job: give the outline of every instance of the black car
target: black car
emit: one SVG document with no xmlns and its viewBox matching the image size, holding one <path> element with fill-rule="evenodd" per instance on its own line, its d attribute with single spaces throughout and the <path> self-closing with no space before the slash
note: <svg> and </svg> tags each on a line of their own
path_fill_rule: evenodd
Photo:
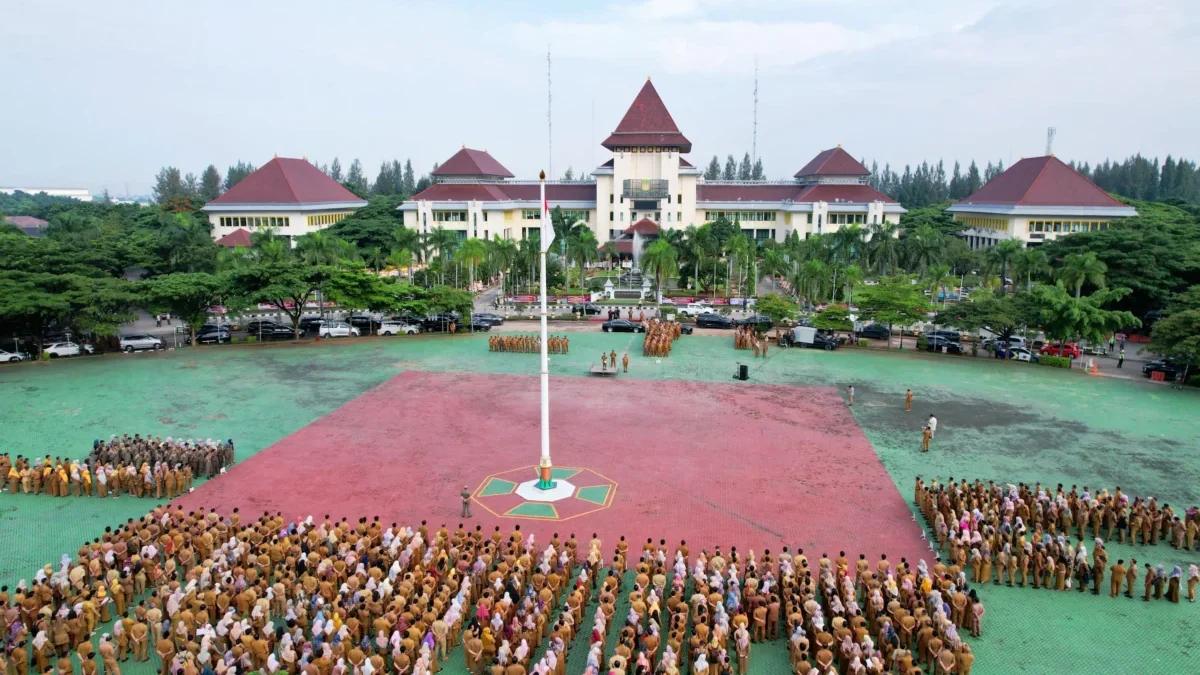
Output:
<svg viewBox="0 0 1200 675">
<path fill-rule="evenodd" d="M 693 326 L 689 324 L 683 323 L 685 324 L 680 324 L 680 331 L 681 335 L 693 335 Z"/>
<path fill-rule="evenodd" d="M 425 332 L 439 332 L 448 331 L 451 323 L 455 324 L 456 330 L 459 328 L 459 324 L 463 323 L 460 316 L 456 313 L 452 312 L 435 314 L 426 318 L 422 321 L 422 327 Z"/>
<path fill-rule="evenodd" d="M 639 333 L 644 331 L 644 327 L 641 323 L 633 322 L 622 319 L 615 319 L 603 323 L 602 327 L 605 332 L 628 332 Z"/>
<path fill-rule="evenodd" d="M 370 315 L 353 315 L 346 320 L 350 325 L 360 329 L 363 334 L 370 334 L 376 331 L 382 325 L 382 321 Z"/>
<path fill-rule="evenodd" d="M 926 351 L 931 352 L 936 352 L 943 351 L 946 353 L 960 355 L 964 353 L 963 344 L 941 336 L 932 336 L 927 338 Z"/>
<path fill-rule="evenodd" d="M 926 336 L 929 338 L 942 338 L 951 342 L 961 342 L 961 334 L 959 331 L 942 329 L 933 331 Z"/>
<path fill-rule="evenodd" d="M 890 338 L 890 330 L 885 326 L 878 324 L 871 324 L 856 332 L 857 336 L 862 338 L 886 340 Z"/>
<path fill-rule="evenodd" d="M 584 316 L 599 315 L 602 311 L 600 307 L 591 303 L 578 303 L 571 305 L 571 313 L 582 313 Z"/>
<path fill-rule="evenodd" d="M 295 333 L 292 328 L 272 321 L 258 320 L 249 322 L 244 329 L 248 335 L 262 340 L 281 339 L 291 339 L 295 337 Z"/>
<path fill-rule="evenodd" d="M 307 316 L 300 319 L 299 326 L 302 332 L 317 331 L 320 326 L 325 320 L 318 316 Z"/>
<path fill-rule="evenodd" d="M 1164 376 L 1164 381 L 1174 381 L 1184 374 L 1186 366 L 1172 359 L 1161 359 L 1145 363 L 1142 370 L 1144 376 L 1148 378 L 1155 372 L 1162 372 Z"/>
<path fill-rule="evenodd" d="M 737 321 L 735 325 L 742 326 L 751 326 L 760 332 L 765 332 L 771 329 L 773 325 L 773 321 L 768 317 L 760 315 L 753 315 Z"/>
<path fill-rule="evenodd" d="M 390 317 L 390 321 L 397 322 L 408 325 L 422 326 L 425 321 L 425 317 L 415 315 L 406 313 L 401 315 L 394 315 Z"/>
<path fill-rule="evenodd" d="M 734 321 L 727 317 L 714 313 L 709 312 L 698 315 L 695 320 L 697 327 L 727 329 L 734 327 Z"/>
<path fill-rule="evenodd" d="M 490 326 L 502 325 L 504 322 L 504 317 L 491 313 L 475 313 L 472 320 L 488 324 Z"/>
<path fill-rule="evenodd" d="M 213 344 L 230 343 L 232 335 L 230 329 L 226 326 L 212 326 L 208 328 L 202 328 L 196 335 L 196 342 L 200 344 Z"/>
</svg>

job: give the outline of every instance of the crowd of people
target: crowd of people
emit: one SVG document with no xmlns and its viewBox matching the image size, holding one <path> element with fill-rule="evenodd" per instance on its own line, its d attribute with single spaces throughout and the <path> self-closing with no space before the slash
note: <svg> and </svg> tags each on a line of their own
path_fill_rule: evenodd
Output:
<svg viewBox="0 0 1200 675">
<path fill-rule="evenodd" d="M 474 675 L 564 675 L 570 649 L 586 649 L 585 675 L 608 673 L 720 675 L 749 672 L 750 643 L 785 638 L 795 674 L 852 675 L 931 672 L 969 674 L 974 657 L 960 631 L 979 635 L 983 607 L 965 574 L 940 565 L 897 563 L 823 555 L 813 564 L 800 552 L 690 551 L 685 541 L 671 551 L 662 540 L 633 549 L 622 539 L 606 551 L 596 535 L 584 546 L 572 535 L 542 543 L 519 531 L 486 533 L 479 527 L 406 528 L 372 519 L 285 519 L 278 513 L 243 522 L 237 509 L 227 515 L 162 507 L 105 533 L 13 589 L 0 588 L 0 634 L 5 641 L 0 672 L 73 674 L 75 658 L 83 675 L 119 675 L 121 661 L 159 659 L 161 675 L 233 675 L 254 671 L 295 675 L 433 675 L 460 644 L 467 669 Z M 623 593 L 630 609 L 623 617 L 615 611 Z"/>
<path fill-rule="evenodd" d="M 671 348 L 674 340 L 680 337 L 682 328 L 680 323 L 675 321 L 667 321 L 656 319 L 651 319 L 645 324 L 646 330 L 643 340 L 643 355 L 653 357 L 666 357 L 670 355 Z"/>
<path fill-rule="evenodd" d="M 1159 540 L 1192 551 L 1200 513 L 1193 506 L 1180 518 L 1167 503 L 1160 507 L 1155 498 L 1131 498 L 1118 487 L 1111 493 L 1105 488 L 1094 494 L 1087 489 L 1033 486 L 949 479 L 944 485 L 935 480 L 928 484 L 917 476 L 913 495 L 936 540 L 937 550 L 961 570 L 969 570 L 972 582 L 1084 592 L 1090 587 L 1093 594 L 1100 594 L 1107 573 L 1110 598 L 1122 593 L 1132 599 L 1139 572 L 1137 559 L 1111 561 L 1104 544 L 1118 534 L 1120 541 L 1138 545 L 1155 545 Z M 1181 587 L 1186 581 L 1187 599 L 1195 603 L 1200 567 L 1190 564 L 1186 576 L 1181 566 L 1143 564 L 1144 600 L 1165 598 L 1176 603 L 1180 601 Z M 1087 540 L 1090 535 L 1092 549 L 1089 556 Z"/>
<path fill-rule="evenodd" d="M 0 474 L 6 478 L 2 487 L 11 493 L 38 494 L 60 497 L 72 496 L 119 497 L 123 495 L 161 499 L 172 499 L 191 490 L 195 480 L 210 478 L 221 473 L 234 462 L 235 451 L 233 441 L 178 439 L 125 434 L 119 437 L 114 435 L 107 441 L 96 440 L 88 457 L 83 460 L 58 457 L 30 458 L 19 455 L 13 460 L 8 453 L 0 454 Z"/>
<path fill-rule="evenodd" d="M 500 352 L 540 353 L 541 347 L 541 338 L 537 335 L 495 335 L 488 338 L 489 351 Z M 567 335 L 561 336 L 549 336 L 547 340 L 547 354 L 565 354 L 569 352 L 569 339 Z"/>
<path fill-rule="evenodd" d="M 768 344 L 769 340 L 767 336 L 758 334 L 751 325 L 737 327 L 734 334 L 734 346 L 736 350 L 753 350 L 756 357 L 760 357 L 766 358 L 768 350 Z"/>
</svg>

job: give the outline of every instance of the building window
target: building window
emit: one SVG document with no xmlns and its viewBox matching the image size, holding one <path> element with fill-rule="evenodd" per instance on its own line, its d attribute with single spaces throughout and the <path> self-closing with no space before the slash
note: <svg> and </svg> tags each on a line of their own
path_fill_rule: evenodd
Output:
<svg viewBox="0 0 1200 675">
<path fill-rule="evenodd" d="M 564 210 L 562 213 L 564 218 L 573 223 L 577 221 L 590 222 L 590 211 L 584 210 Z"/>
<path fill-rule="evenodd" d="M 483 221 L 486 222 L 488 221 L 488 213 L 485 211 L 482 212 L 483 217 Z"/>
<path fill-rule="evenodd" d="M 620 215 L 620 219 L 623 223 L 624 219 L 624 212 L 621 212 Z"/>
<path fill-rule="evenodd" d="M 671 214 L 669 211 L 667 214 L 667 221 L 670 222 L 671 220 Z"/>
<path fill-rule="evenodd" d="M 682 197 L 682 193 L 678 193 L 677 196 L 677 203 L 682 204 L 683 201 Z"/>
<path fill-rule="evenodd" d="M 732 222 L 774 222 L 777 216 L 776 212 L 770 211 L 705 211 L 705 217 L 706 221 L 711 222 L 723 217 Z"/>
<path fill-rule="evenodd" d="M 465 211 L 436 211 L 433 213 L 435 222 L 468 222 L 467 212 Z"/>
<path fill-rule="evenodd" d="M 615 218 L 614 213 L 610 211 L 609 214 L 610 218 L 610 222 L 613 222 Z"/>
<path fill-rule="evenodd" d="M 614 203 L 614 196 L 615 195 L 611 194 L 609 196 L 609 203 L 612 204 Z"/>
<path fill-rule="evenodd" d="M 807 224 L 812 224 L 813 222 L 813 216 L 812 212 L 807 214 L 807 218 L 806 220 Z"/>
<path fill-rule="evenodd" d="M 540 210 L 525 209 L 522 213 L 522 218 L 526 220 L 541 220 L 541 214 Z"/>
<path fill-rule="evenodd" d="M 676 217 L 676 221 L 678 222 L 682 222 L 682 212 L 677 212 Z"/>
</svg>

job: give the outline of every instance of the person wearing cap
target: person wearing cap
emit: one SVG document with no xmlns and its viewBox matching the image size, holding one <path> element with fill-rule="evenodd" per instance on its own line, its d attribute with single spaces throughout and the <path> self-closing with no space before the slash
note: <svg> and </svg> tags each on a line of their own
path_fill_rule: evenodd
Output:
<svg viewBox="0 0 1200 675">
<path fill-rule="evenodd" d="M 460 495 L 462 502 L 462 507 L 460 517 L 467 518 L 473 517 L 471 510 L 471 493 L 468 486 L 464 485 L 462 493 Z"/>
</svg>

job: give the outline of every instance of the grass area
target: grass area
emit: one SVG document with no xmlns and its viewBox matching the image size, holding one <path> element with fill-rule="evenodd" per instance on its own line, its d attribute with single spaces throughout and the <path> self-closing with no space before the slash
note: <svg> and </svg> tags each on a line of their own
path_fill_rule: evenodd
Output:
<svg viewBox="0 0 1200 675">
<path fill-rule="evenodd" d="M 1129 494 L 1155 495 L 1179 509 L 1200 503 L 1200 393 L 1141 381 L 1086 376 L 1081 372 L 911 352 L 776 350 L 765 360 L 732 350 L 732 337 L 682 337 L 668 359 L 641 358 L 636 335 L 581 333 L 571 335 L 571 353 L 550 358 L 552 376 L 582 376 L 602 350 L 630 351 L 632 378 L 729 382 L 737 362 L 749 362 L 754 383 L 857 388 L 853 413 L 902 495 L 909 500 L 915 475 L 1120 487 Z M 404 370 L 536 374 L 537 363 L 526 355 L 487 352 L 486 336 L 422 336 L 389 340 L 192 349 L 158 354 L 117 355 L 0 367 L 0 451 L 16 454 L 84 456 L 95 438 L 123 432 L 169 436 L 235 438 L 240 461 Z M 974 673 L 1189 672 L 1194 666 L 1200 622 L 1197 605 L 1134 601 L 1081 594 L 988 587 L 983 593 L 987 614 Z M 0 583 L 12 585 L 110 525 L 150 510 L 153 500 L 107 500 L 4 495 L 0 503 Z M 1159 546 L 1137 550 L 1139 561 L 1200 564 L 1200 557 Z M 787 660 L 771 659 L 773 645 L 762 645 L 751 659 L 753 672 L 785 672 Z M 936 412 L 940 422 L 932 453 L 919 453 L 920 426 L 929 412 Z M 914 411 L 905 414 L 902 395 L 908 387 L 917 395 Z M 571 675 L 581 672 L 584 650 L 571 653 Z M 1129 557 L 1128 548 L 1112 543 L 1109 557 Z M 1120 636 L 1121 649 L 1096 649 Z M 447 665 L 461 668 L 461 655 Z"/>
</svg>

